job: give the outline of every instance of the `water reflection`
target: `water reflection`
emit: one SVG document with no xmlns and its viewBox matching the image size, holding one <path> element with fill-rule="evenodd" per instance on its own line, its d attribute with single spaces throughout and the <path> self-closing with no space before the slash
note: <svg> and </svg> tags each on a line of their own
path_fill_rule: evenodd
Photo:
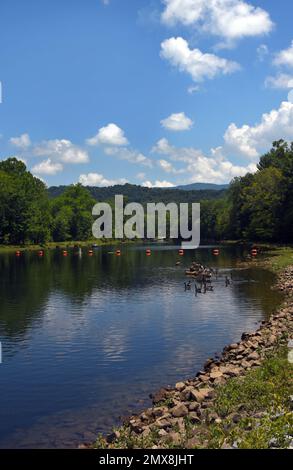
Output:
<svg viewBox="0 0 293 470">
<path fill-rule="evenodd" d="M 81 258 L 71 253 L 65 259 L 58 250 L 46 253 L 44 258 L 38 258 L 36 253 L 27 253 L 19 259 L 11 255 L 0 256 L 0 338 L 3 348 L 3 363 L 0 367 L 0 447 L 48 447 L 73 446 L 100 431 L 104 431 L 117 422 L 118 415 L 125 415 L 146 404 L 148 394 L 158 387 L 192 375 L 198 370 L 207 357 L 221 350 L 226 343 L 237 340 L 243 331 L 252 329 L 280 302 L 280 296 L 270 289 L 274 277 L 270 273 L 257 269 L 244 270 L 234 269 L 238 253 L 230 249 L 222 249 L 220 258 L 213 258 L 210 249 L 202 249 L 181 258 L 181 266 L 176 267 L 179 252 L 161 247 L 152 251 L 152 257 L 145 257 L 145 248 L 124 248 L 121 258 L 109 253 L 109 248 L 96 250 L 92 258 L 85 251 Z M 194 290 L 184 292 L 184 272 L 193 259 L 220 269 L 220 276 L 214 285 L 214 292 L 195 297 Z M 225 275 L 233 271 L 233 283 L 225 288 Z"/>
</svg>

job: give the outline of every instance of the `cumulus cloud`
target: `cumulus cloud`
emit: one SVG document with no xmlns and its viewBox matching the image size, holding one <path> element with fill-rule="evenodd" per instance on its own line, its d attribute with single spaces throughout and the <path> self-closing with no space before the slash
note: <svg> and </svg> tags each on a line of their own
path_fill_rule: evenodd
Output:
<svg viewBox="0 0 293 470">
<path fill-rule="evenodd" d="M 150 167 L 150 169 L 153 165 L 152 160 L 144 155 L 144 154 L 136 150 L 132 149 L 124 148 L 110 147 L 106 147 L 104 150 L 107 155 L 115 156 L 121 160 L 125 160 L 131 163 L 135 164 L 139 164 Z"/>
<path fill-rule="evenodd" d="M 291 68 L 293 68 L 293 40 L 290 45 L 289 48 L 283 50 L 276 54 L 274 61 L 274 65 L 281 66 L 285 66 Z"/>
<path fill-rule="evenodd" d="M 288 89 L 293 88 L 293 74 L 280 73 L 275 76 L 270 76 L 266 78 L 265 82 L 265 86 L 269 88 L 282 89 Z"/>
<path fill-rule="evenodd" d="M 257 159 L 260 155 L 262 151 L 270 147 L 272 142 L 279 139 L 292 140 L 293 136 L 293 103 L 287 102 L 282 102 L 279 108 L 263 115 L 260 122 L 254 126 L 244 125 L 241 127 L 237 127 L 233 122 L 228 128 L 224 137 L 227 148 L 235 153 L 239 154 L 252 159 Z"/>
<path fill-rule="evenodd" d="M 143 183 L 142 184 L 143 187 L 152 188 L 171 188 L 175 186 L 173 183 L 166 181 L 160 181 L 158 180 L 153 183 L 150 181 L 146 181 Z"/>
<path fill-rule="evenodd" d="M 123 179 L 113 180 L 105 178 L 102 174 L 94 173 L 87 173 L 89 174 L 84 174 L 80 175 L 79 180 L 80 183 L 84 186 L 98 186 L 102 187 L 113 186 L 117 184 L 123 184 L 127 183 L 127 179 Z"/>
<path fill-rule="evenodd" d="M 90 160 L 87 152 L 81 148 L 75 145 L 70 141 L 65 139 L 48 140 L 35 145 L 33 149 L 33 154 L 36 156 L 45 156 L 52 160 L 56 160 L 60 161 L 64 163 L 73 164 L 86 163 Z"/>
<path fill-rule="evenodd" d="M 221 58 L 214 54 L 206 53 L 201 52 L 199 49 L 190 49 L 188 42 L 181 37 L 173 37 L 166 40 L 161 43 L 161 57 L 165 59 L 173 66 L 178 68 L 182 72 L 188 73 L 192 78 L 194 82 L 200 82 L 206 79 L 212 79 L 218 75 L 225 75 L 230 74 L 240 69 L 240 65 L 236 62 Z"/>
<path fill-rule="evenodd" d="M 99 129 L 97 135 L 87 140 L 87 144 L 93 146 L 99 145 L 118 146 L 124 146 L 128 145 L 128 141 L 125 136 L 124 132 L 120 127 L 113 123 L 111 123 L 106 126 Z"/>
<path fill-rule="evenodd" d="M 27 133 L 25 133 L 18 137 L 13 137 L 10 139 L 10 143 L 14 146 L 20 149 L 24 150 L 30 147 L 31 146 L 31 142 L 30 137 Z"/>
<path fill-rule="evenodd" d="M 180 112 L 182 113 L 174 113 L 165 119 L 161 120 L 161 124 L 165 129 L 176 132 L 190 130 L 192 127 L 194 123 L 191 119 L 186 116 L 184 112 Z"/>
<path fill-rule="evenodd" d="M 53 162 L 49 157 L 48 159 L 36 165 L 32 168 L 32 172 L 38 175 L 40 174 L 49 175 L 54 175 L 59 172 L 63 170 L 63 166 L 62 164 L 57 162 Z"/>
<path fill-rule="evenodd" d="M 273 29 L 273 23 L 268 12 L 261 8 L 252 5 L 243 0 L 163 0 L 165 8 L 162 14 L 162 21 L 166 24 L 170 26 L 180 23 L 186 26 L 191 26 L 197 29 L 222 38 L 229 42 L 238 40 L 245 37 L 257 36 L 267 34 Z"/>
<path fill-rule="evenodd" d="M 212 149 L 211 156 L 205 156 L 201 150 L 191 147 L 178 147 L 172 146 L 165 138 L 158 141 L 152 152 L 165 156 L 172 161 L 184 163 L 184 166 L 176 170 L 173 165 L 161 165 L 161 168 L 168 173 L 174 173 L 181 174 L 183 178 L 182 183 L 200 182 L 217 183 L 226 183 L 231 181 L 235 176 L 243 176 L 248 172 L 252 172 L 256 171 L 256 164 L 250 164 L 247 166 L 235 165 L 229 161 L 220 148 Z"/>
</svg>

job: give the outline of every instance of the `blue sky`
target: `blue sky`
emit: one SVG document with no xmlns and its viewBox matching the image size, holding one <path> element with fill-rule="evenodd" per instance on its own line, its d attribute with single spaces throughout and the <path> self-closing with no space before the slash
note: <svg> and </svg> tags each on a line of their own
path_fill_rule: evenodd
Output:
<svg viewBox="0 0 293 470">
<path fill-rule="evenodd" d="M 223 183 L 254 169 L 260 155 L 269 149 L 271 141 L 281 138 L 293 140 L 293 68 L 293 39 L 292 28 L 293 4 L 291 0 L 155 0 L 86 0 L 2 0 L 0 10 L 0 77 L 3 97 L 0 107 L 0 159 L 16 156 L 25 160 L 29 169 L 49 185 L 77 183 L 96 185 L 109 185 L 126 181 L 147 186 L 169 186 L 200 181 Z"/>
</svg>

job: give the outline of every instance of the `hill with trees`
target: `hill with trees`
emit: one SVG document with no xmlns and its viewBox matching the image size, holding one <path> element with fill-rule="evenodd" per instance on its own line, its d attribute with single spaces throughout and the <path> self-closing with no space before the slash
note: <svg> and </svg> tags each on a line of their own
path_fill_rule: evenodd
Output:
<svg viewBox="0 0 293 470">
<path fill-rule="evenodd" d="M 91 212 L 96 201 L 113 203 L 116 194 L 123 194 L 126 202 L 138 202 L 144 205 L 150 202 L 201 203 L 201 241 L 222 240 L 226 239 L 291 243 L 293 232 L 293 142 L 289 143 L 280 140 L 273 143 L 272 149 L 261 157 L 256 173 L 233 179 L 228 190 L 222 189 L 216 190 L 206 189 L 185 191 L 180 189 L 145 188 L 129 184 L 104 188 L 92 187 L 85 188 L 81 184 L 47 188 L 43 182 L 27 171 L 25 164 L 13 157 L 0 162 L 0 244 L 45 243 L 49 241 L 61 241 L 88 240 L 91 236 L 91 230 L 93 219 Z"/>
</svg>

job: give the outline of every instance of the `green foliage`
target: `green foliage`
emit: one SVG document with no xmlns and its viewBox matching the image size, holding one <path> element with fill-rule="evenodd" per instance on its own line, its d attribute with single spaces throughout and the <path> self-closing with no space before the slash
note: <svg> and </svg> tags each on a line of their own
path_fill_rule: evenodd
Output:
<svg viewBox="0 0 293 470">
<path fill-rule="evenodd" d="M 92 208 L 96 202 L 92 197 L 88 191 L 79 184 L 68 187 L 62 195 L 51 201 L 51 210 L 53 218 L 52 228 L 53 238 L 55 241 L 74 240 L 82 241 L 91 238 L 91 229 L 93 221 L 91 214 Z"/>
<path fill-rule="evenodd" d="M 11 158 L 0 163 L 0 242 L 10 244 L 22 244 L 30 241 L 34 243 L 44 243 L 49 239 L 50 235 L 49 229 L 50 217 L 48 206 L 48 200 L 47 189 L 43 182 L 36 178 L 26 170 L 25 164 L 15 158 Z"/>
<path fill-rule="evenodd" d="M 273 143 L 272 149 L 260 159 L 257 172 L 253 174 L 249 173 L 243 177 L 235 178 L 231 183 L 228 191 L 223 198 L 212 201 L 205 201 L 202 205 L 202 215 L 201 219 L 202 233 L 202 239 L 207 240 L 231 239 L 257 241 L 280 242 L 290 242 L 292 239 L 293 217 L 293 143 L 289 144 L 281 140 Z"/>
</svg>

